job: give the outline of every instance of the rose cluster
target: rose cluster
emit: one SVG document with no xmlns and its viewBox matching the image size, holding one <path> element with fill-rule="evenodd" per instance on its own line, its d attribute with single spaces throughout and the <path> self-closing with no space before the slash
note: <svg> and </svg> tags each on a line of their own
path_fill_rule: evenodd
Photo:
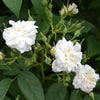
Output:
<svg viewBox="0 0 100 100">
<path fill-rule="evenodd" d="M 76 74 L 75 78 L 74 76 L 73 84 L 75 88 L 79 88 L 83 91 L 87 93 L 88 93 L 93 90 L 93 89 L 96 85 L 96 83 L 99 79 L 99 75 L 95 73 L 95 70 L 91 67 L 88 65 L 82 65 L 81 62 L 82 58 L 81 45 L 78 43 L 77 42 L 74 46 L 73 42 L 69 41 L 67 41 L 64 37 L 63 39 L 58 41 L 55 47 L 53 47 L 52 52 L 56 59 L 53 62 L 52 66 L 52 70 L 55 72 L 60 72 L 65 71 L 67 73 L 71 72 L 75 72 Z"/>
</svg>

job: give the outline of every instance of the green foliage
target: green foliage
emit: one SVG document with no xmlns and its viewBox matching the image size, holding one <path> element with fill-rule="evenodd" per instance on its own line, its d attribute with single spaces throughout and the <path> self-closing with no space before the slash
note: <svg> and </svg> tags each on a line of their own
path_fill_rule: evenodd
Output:
<svg viewBox="0 0 100 100">
<path fill-rule="evenodd" d="M 4 100 L 12 100 L 12 99 L 6 96 Z"/>
<path fill-rule="evenodd" d="M 79 90 L 73 90 L 71 94 L 70 100 L 82 100 L 82 98 L 81 94 Z"/>
<path fill-rule="evenodd" d="M 87 42 L 88 48 L 88 56 L 91 57 L 96 55 L 100 55 L 100 41 L 95 38 L 97 37 L 95 37 L 91 35 L 92 36 L 88 36 Z"/>
<path fill-rule="evenodd" d="M 95 100 L 100 100 L 100 94 L 94 94 L 95 96 Z"/>
<path fill-rule="evenodd" d="M 93 99 L 89 96 L 85 96 L 84 100 L 91 100 Z"/>
<path fill-rule="evenodd" d="M 91 23 L 87 21 L 85 21 L 84 20 L 83 25 L 85 28 L 83 28 L 81 32 L 84 33 L 85 31 L 85 33 L 90 31 L 92 29 L 96 27 Z"/>
<path fill-rule="evenodd" d="M 21 73 L 18 77 L 18 84 L 20 89 L 26 98 L 28 100 L 41 100 L 39 99 L 44 100 L 44 96 L 42 87 L 40 82 L 34 74 L 30 72 L 25 72 Z"/>
<path fill-rule="evenodd" d="M 60 83 L 55 83 L 53 84 L 49 87 L 47 92 L 46 95 L 46 100 L 64 100 L 64 99 L 66 95 L 66 87 L 65 87 Z"/>
<path fill-rule="evenodd" d="M 36 12 L 39 16 L 43 18 L 44 16 L 45 18 L 45 14 L 44 9 L 42 4 L 42 0 L 31 0 L 33 6 Z"/>
<path fill-rule="evenodd" d="M 0 100 L 4 100 L 5 97 L 11 83 L 11 79 L 7 78 L 8 79 L 5 79 L 1 81 L 0 82 Z"/>
<path fill-rule="evenodd" d="M 22 3 L 22 0 L 3 0 L 3 1 L 8 8 L 18 17 L 19 17 L 19 15 Z"/>
</svg>

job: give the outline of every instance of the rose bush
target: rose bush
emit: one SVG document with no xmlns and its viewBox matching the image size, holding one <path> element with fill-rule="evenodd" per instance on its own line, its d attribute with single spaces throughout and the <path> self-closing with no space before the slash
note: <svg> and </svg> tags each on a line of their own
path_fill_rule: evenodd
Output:
<svg viewBox="0 0 100 100">
<path fill-rule="evenodd" d="M 100 43 L 99 45 L 100 36 L 98 33 L 100 32 L 99 27 L 99 23 L 98 25 L 100 15 L 98 15 L 98 11 L 94 16 L 91 11 L 99 10 L 95 8 L 100 8 L 99 3 L 97 0 L 91 2 L 88 0 L 87 1 L 79 0 L 73 2 L 73 0 L 67 0 L 67 2 L 64 0 L 0 0 L 1 7 L 0 21 L 0 34 L 1 32 L 0 39 L 0 74 L 1 72 L 0 79 L 0 100 L 99 100 L 100 98 L 100 75 L 99 77 L 100 71 L 99 63 L 100 57 Z"/>
</svg>

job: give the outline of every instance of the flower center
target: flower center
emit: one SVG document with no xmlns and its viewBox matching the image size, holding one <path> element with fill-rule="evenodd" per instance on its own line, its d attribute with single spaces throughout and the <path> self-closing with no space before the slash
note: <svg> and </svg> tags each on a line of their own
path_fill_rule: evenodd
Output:
<svg viewBox="0 0 100 100">
<path fill-rule="evenodd" d="M 90 81 L 94 81 L 94 78 L 92 77 L 88 79 L 92 80 Z"/>
<path fill-rule="evenodd" d="M 20 32 L 20 29 L 17 29 L 17 32 Z"/>
<path fill-rule="evenodd" d="M 70 52 L 71 50 L 72 49 L 68 49 L 67 52 Z"/>
<path fill-rule="evenodd" d="M 65 54 L 65 57 L 67 57 L 67 54 Z"/>
</svg>

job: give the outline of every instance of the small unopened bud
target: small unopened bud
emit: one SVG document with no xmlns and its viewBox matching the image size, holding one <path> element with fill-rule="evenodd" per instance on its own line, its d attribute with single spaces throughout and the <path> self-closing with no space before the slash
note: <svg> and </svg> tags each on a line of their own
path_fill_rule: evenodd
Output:
<svg viewBox="0 0 100 100">
<path fill-rule="evenodd" d="M 50 20 L 54 17 L 53 16 L 52 12 L 48 9 L 47 8 L 46 13 L 47 15 L 49 20 Z"/>
<path fill-rule="evenodd" d="M 94 94 L 95 93 L 91 92 L 89 94 L 92 99 L 95 100 L 94 98 Z"/>
<path fill-rule="evenodd" d="M 61 16 L 65 16 L 69 15 L 70 16 L 74 14 L 76 14 L 80 11 L 77 9 L 77 5 L 74 3 L 73 2 L 71 6 L 71 4 L 67 7 L 64 5 L 60 12 Z"/>
<path fill-rule="evenodd" d="M 79 23 L 75 25 L 77 26 L 75 27 L 80 28 L 82 25 L 82 23 Z"/>
<path fill-rule="evenodd" d="M 45 7 L 48 3 L 47 0 L 43 0 L 42 3 Z"/>
<path fill-rule="evenodd" d="M 74 37 L 78 37 L 81 33 L 81 30 L 77 30 L 74 35 L 76 36 Z"/>
<path fill-rule="evenodd" d="M 67 14 L 68 12 L 67 7 L 64 5 L 60 12 L 61 17 L 62 16 Z"/>
<path fill-rule="evenodd" d="M 63 31 L 64 34 L 66 34 L 68 30 L 66 27 L 65 27 Z"/>
<path fill-rule="evenodd" d="M 45 63 L 49 65 L 51 63 L 51 59 L 46 55 L 45 56 Z"/>
<path fill-rule="evenodd" d="M 49 7 L 51 10 L 53 6 L 50 2 Z"/>
<path fill-rule="evenodd" d="M 28 16 L 28 21 L 33 21 L 34 20 L 30 13 L 30 10 L 28 10 L 28 14 L 29 18 Z"/>
<path fill-rule="evenodd" d="M 69 82 L 70 82 L 71 78 L 70 77 L 66 77 L 66 81 Z"/>
<path fill-rule="evenodd" d="M 76 36 L 74 37 L 79 37 L 77 36 L 81 35 L 81 32 L 84 27 L 84 26 L 79 29 L 80 30 L 75 31 L 74 35 Z"/>
<path fill-rule="evenodd" d="M 38 43 L 36 47 L 35 48 L 36 51 L 40 51 L 42 48 L 40 44 Z"/>
<path fill-rule="evenodd" d="M 3 60 L 3 54 L 4 53 L 0 52 L 0 60 Z"/>
<path fill-rule="evenodd" d="M 53 47 L 51 50 L 51 54 L 54 55 L 56 54 L 56 47 Z"/>
</svg>

